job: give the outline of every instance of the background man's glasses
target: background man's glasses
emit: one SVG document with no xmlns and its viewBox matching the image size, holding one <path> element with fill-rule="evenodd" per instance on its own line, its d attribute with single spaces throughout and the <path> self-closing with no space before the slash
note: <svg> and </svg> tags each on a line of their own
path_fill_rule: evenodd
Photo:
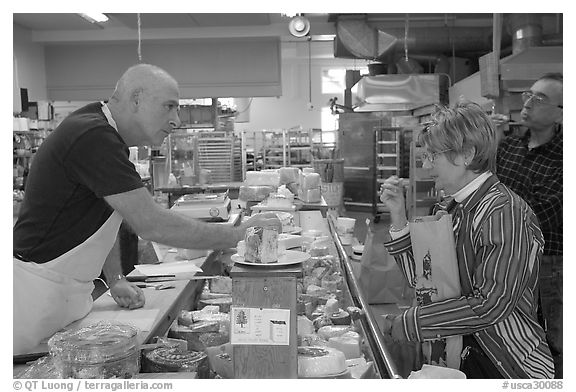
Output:
<svg viewBox="0 0 576 392">
<path fill-rule="evenodd" d="M 552 104 L 548 102 L 548 98 L 543 96 L 537 95 L 530 91 L 524 91 L 521 96 L 524 103 L 528 102 L 530 99 L 536 105 L 547 105 L 554 106 L 559 108 L 563 108 L 563 106 L 562 105 L 558 105 Z"/>
</svg>

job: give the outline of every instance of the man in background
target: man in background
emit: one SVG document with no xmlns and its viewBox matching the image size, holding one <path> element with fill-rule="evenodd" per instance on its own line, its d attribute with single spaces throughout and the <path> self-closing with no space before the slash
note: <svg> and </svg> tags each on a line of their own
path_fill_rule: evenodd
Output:
<svg viewBox="0 0 576 392">
<path fill-rule="evenodd" d="M 562 217 L 563 207 L 563 134 L 562 129 L 563 107 L 563 76 L 559 73 L 549 73 L 538 79 L 521 97 L 524 103 L 521 113 L 521 123 L 527 128 L 527 132 L 520 136 L 514 134 L 504 138 L 499 145 L 497 164 L 497 176 L 502 182 L 525 200 L 536 213 L 545 240 L 544 251 L 539 274 L 541 309 L 548 341 L 555 363 L 555 378 L 563 378 L 563 330 L 562 326 L 563 318 L 563 221 Z M 495 122 L 499 125 L 503 123 L 495 118 Z"/>
</svg>

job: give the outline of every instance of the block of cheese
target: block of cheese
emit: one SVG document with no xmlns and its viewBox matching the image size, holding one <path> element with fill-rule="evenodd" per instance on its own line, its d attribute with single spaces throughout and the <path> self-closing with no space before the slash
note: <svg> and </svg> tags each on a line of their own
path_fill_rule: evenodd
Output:
<svg viewBox="0 0 576 392">
<path fill-rule="evenodd" d="M 223 293 L 232 294 L 232 279 L 227 276 L 220 276 L 222 277 L 217 277 L 210 280 L 209 283 L 210 291 L 214 293 Z"/>
<path fill-rule="evenodd" d="M 318 378 L 336 376 L 341 374 L 347 370 L 344 354 L 340 351 L 330 347 L 323 347 L 315 346 L 305 347 L 298 347 L 298 377 L 307 378 Z"/>
<path fill-rule="evenodd" d="M 320 174 L 316 173 L 303 173 L 300 177 L 300 189 L 319 189 L 320 187 Z"/>
<path fill-rule="evenodd" d="M 295 222 L 294 217 L 291 213 L 283 211 L 277 211 L 275 213 L 282 225 L 282 231 L 286 233 L 287 232 L 289 232 L 294 229 L 295 225 Z"/>
<path fill-rule="evenodd" d="M 222 313 L 228 313 L 230 312 L 230 308 L 232 304 L 232 298 L 231 296 L 229 297 L 220 298 L 206 299 L 200 299 L 199 304 L 199 306 L 216 306 L 218 307 L 218 311 Z"/>
<path fill-rule="evenodd" d="M 247 171 L 246 174 L 245 185 L 268 185 L 278 187 L 280 184 L 280 176 L 277 170 L 263 170 L 261 171 Z"/>
<path fill-rule="evenodd" d="M 300 186 L 302 190 L 317 189 L 319 189 L 321 184 L 320 177 L 321 176 L 317 173 L 305 173 L 307 174 L 303 174 L 301 178 L 301 182 Z"/>
<path fill-rule="evenodd" d="M 338 336 L 336 337 L 328 338 L 328 346 L 336 349 L 344 353 L 346 359 L 360 358 L 361 354 L 360 340 L 352 337 Z"/>
<path fill-rule="evenodd" d="M 246 262 L 265 264 L 278 262 L 278 233 L 274 228 L 254 227 L 250 227 L 246 229 L 245 240 L 245 249 L 244 258 Z"/>
<path fill-rule="evenodd" d="M 312 321 L 305 316 L 303 315 L 298 315 L 297 318 L 297 334 L 300 335 L 306 335 L 314 333 L 315 331 Z"/>
<path fill-rule="evenodd" d="M 320 202 L 321 200 L 321 193 L 320 188 L 315 188 L 317 189 L 300 189 L 298 194 L 298 198 L 302 201 L 308 203 L 313 203 Z"/>
<path fill-rule="evenodd" d="M 324 310 L 326 315 L 330 316 L 339 311 L 339 305 L 340 307 L 339 301 L 335 298 L 329 298 L 326 303 Z"/>
<path fill-rule="evenodd" d="M 243 201 L 253 201 L 255 202 L 262 201 L 272 193 L 275 192 L 276 188 L 270 185 L 241 185 L 239 189 L 239 193 L 238 198 Z"/>
<path fill-rule="evenodd" d="M 189 327 L 176 325 L 172 325 L 168 332 L 168 337 L 185 340 L 187 343 L 188 350 L 204 351 L 206 347 L 225 343 L 229 341 L 229 334 L 225 331 L 221 333 L 219 324 L 216 331 L 210 331 L 202 332 L 198 330 L 194 331 Z"/>
<path fill-rule="evenodd" d="M 282 167 L 278 169 L 279 174 L 279 178 L 280 184 L 299 183 L 300 179 L 300 169 L 296 167 Z"/>
</svg>

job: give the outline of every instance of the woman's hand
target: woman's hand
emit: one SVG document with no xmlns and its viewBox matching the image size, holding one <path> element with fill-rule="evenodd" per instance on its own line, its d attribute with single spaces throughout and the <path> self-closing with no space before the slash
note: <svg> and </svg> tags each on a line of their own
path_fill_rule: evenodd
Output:
<svg viewBox="0 0 576 392">
<path fill-rule="evenodd" d="M 392 225 L 396 227 L 403 227 L 406 223 L 405 202 L 402 181 L 396 176 L 391 176 L 383 182 L 380 188 L 380 199 L 386 206 L 389 209 L 391 217 Z"/>
<path fill-rule="evenodd" d="M 110 289 L 111 294 L 113 298 L 119 306 L 131 309 L 135 309 L 143 307 L 145 303 L 145 297 L 143 291 L 133 283 L 129 282 L 125 279 L 121 279 L 114 283 Z"/>
<path fill-rule="evenodd" d="M 386 314 L 384 318 L 383 329 L 383 333 L 390 336 L 395 343 L 402 343 L 407 341 L 406 337 L 403 332 L 403 326 L 402 315 L 396 315 Z"/>
</svg>

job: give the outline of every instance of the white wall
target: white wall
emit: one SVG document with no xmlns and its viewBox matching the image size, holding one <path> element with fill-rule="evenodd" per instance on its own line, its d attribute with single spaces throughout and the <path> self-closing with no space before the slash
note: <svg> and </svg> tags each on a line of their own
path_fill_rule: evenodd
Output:
<svg viewBox="0 0 576 392">
<path fill-rule="evenodd" d="M 235 130 L 246 130 L 279 129 L 301 126 L 303 128 L 321 128 L 321 109 L 328 106 L 329 99 L 338 95 L 338 103 L 344 104 L 343 91 L 339 94 L 322 94 L 322 70 L 326 68 L 345 68 L 352 69 L 366 66 L 367 60 L 335 59 L 333 55 L 333 41 L 327 41 L 311 42 L 312 109 L 309 108 L 309 81 L 308 42 L 303 41 L 299 42 L 282 42 L 282 97 L 254 98 L 250 106 L 249 122 L 235 123 Z"/>
<path fill-rule="evenodd" d="M 13 24 L 13 36 L 14 80 L 14 89 L 19 88 L 28 88 L 28 101 L 41 101 L 47 99 L 47 95 L 45 69 L 44 48 L 42 44 L 33 43 L 29 31 Z M 19 90 L 14 91 L 14 99 L 20 99 Z"/>
</svg>

